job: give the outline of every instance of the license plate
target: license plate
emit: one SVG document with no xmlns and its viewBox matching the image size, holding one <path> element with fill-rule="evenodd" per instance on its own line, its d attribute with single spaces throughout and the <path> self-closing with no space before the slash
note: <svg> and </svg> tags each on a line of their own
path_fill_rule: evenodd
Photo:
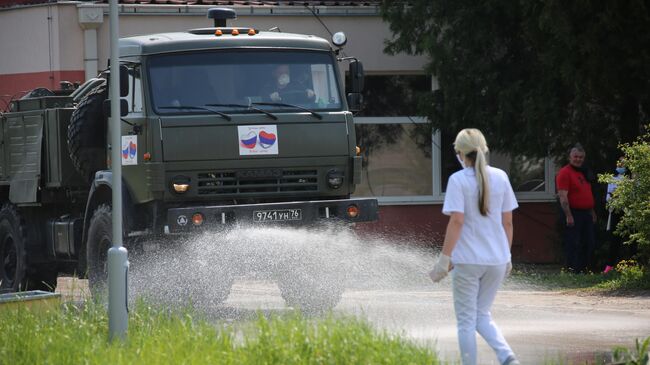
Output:
<svg viewBox="0 0 650 365">
<path fill-rule="evenodd" d="M 269 210 L 253 211 L 253 222 L 266 222 L 285 221 L 289 221 L 302 220 L 302 209 L 279 209 L 277 210 Z"/>
</svg>

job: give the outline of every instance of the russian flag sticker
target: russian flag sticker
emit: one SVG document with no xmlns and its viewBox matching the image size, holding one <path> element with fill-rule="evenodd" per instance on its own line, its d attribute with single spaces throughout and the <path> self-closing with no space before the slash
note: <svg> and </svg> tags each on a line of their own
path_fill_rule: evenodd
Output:
<svg viewBox="0 0 650 365">
<path fill-rule="evenodd" d="M 258 155 L 279 155 L 279 137 L 277 129 L 277 125 L 245 125 L 243 126 L 238 126 L 238 135 L 239 153 L 241 156 Z"/>
<path fill-rule="evenodd" d="M 251 149 L 255 148 L 255 147 L 257 143 L 257 135 L 254 131 L 250 131 L 244 138 L 240 138 L 240 143 L 244 148 Z"/>
</svg>

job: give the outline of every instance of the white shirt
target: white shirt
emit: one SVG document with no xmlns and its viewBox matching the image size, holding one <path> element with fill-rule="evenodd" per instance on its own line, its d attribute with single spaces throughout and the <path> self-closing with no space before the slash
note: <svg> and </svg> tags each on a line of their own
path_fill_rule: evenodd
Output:
<svg viewBox="0 0 650 365">
<path fill-rule="evenodd" d="M 487 174 L 489 178 L 489 207 L 487 216 L 480 215 L 478 203 L 478 184 L 473 166 L 466 168 L 451 175 L 448 184 L 443 207 L 443 214 L 449 215 L 453 212 L 464 213 L 464 223 L 462 227 L 460 237 L 452 253 L 451 258 L 452 263 L 463 264 L 500 265 L 510 261 L 510 251 L 507 236 L 502 223 L 502 213 L 512 211 L 518 207 L 515 196 L 507 175 L 504 171 L 487 165 Z"/>
</svg>

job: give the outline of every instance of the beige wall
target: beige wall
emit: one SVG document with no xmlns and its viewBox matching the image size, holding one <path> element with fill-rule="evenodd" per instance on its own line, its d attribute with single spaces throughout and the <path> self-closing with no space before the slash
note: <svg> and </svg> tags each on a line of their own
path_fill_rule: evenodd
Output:
<svg viewBox="0 0 650 365">
<path fill-rule="evenodd" d="M 109 25 L 108 6 L 85 3 L 59 3 L 0 10 L 0 75 L 32 72 L 78 70 L 84 70 L 84 44 L 83 31 L 79 24 L 78 7 L 101 7 L 104 12 L 104 20 L 97 30 L 99 69 L 106 68 L 109 55 Z M 349 40 L 344 50 L 346 55 L 356 57 L 363 61 L 367 73 L 420 73 L 425 63 L 425 58 L 402 55 L 390 56 L 383 53 L 384 39 L 391 37 L 387 24 L 383 23 L 380 16 L 330 16 L 324 15 L 320 17 L 332 32 L 345 31 Z M 193 7 L 190 14 L 185 6 L 157 5 L 153 6 L 140 5 L 125 7 L 120 16 L 120 37 L 162 32 L 177 31 L 212 26 L 212 20 L 206 18 L 207 7 Z M 329 35 L 316 18 L 300 6 L 284 7 L 284 11 L 303 12 L 299 15 L 268 15 L 269 7 L 251 16 L 250 6 L 238 9 L 239 18 L 229 24 L 240 26 L 250 26 L 263 30 L 278 26 L 282 31 L 317 35 L 329 39 Z M 347 10 L 343 7 L 321 7 L 322 12 Z M 350 10 L 371 13 L 373 8 L 366 10 L 357 7 Z"/>
<path fill-rule="evenodd" d="M 83 31 L 79 24 L 78 10 L 76 5 L 68 5 L 64 6 L 60 6 L 58 14 L 59 18 L 58 38 L 59 42 L 57 48 L 59 52 L 57 58 L 60 64 L 60 70 L 83 70 L 84 66 L 84 46 Z"/>
<path fill-rule="evenodd" d="M 76 5 L 71 4 L 63 5 L 49 5 L 29 7 L 0 11 L 0 74 L 14 74 L 18 73 L 71 70 L 78 70 L 83 68 L 83 41 L 82 32 L 78 24 Z"/>
<path fill-rule="evenodd" d="M 34 7 L 4 11 L 0 12 L 0 74 L 7 74 L 27 72 L 50 71 L 49 42 L 51 36 L 50 27 L 48 21 L 48 13 L 56 11 L 56 6 L 40 6 Z"/>
</svg>

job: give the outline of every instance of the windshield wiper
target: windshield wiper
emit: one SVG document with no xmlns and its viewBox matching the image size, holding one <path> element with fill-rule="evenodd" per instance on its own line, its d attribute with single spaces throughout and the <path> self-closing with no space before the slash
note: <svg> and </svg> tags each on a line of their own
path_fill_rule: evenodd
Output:
<svg viewBox="0 0 650 365">
<path fill-rule="evenodd" d="M 228 107 L 237 107 L 244 108 L 256 111 L 257 112 L 262 113 L 274 120 L 278 120 L 278 117 L 269 112 L 259 108 L 254 107 L 250 105 L 238 104 L 227 104 L 211 103 L 209 104 L 204 104 L 207 106 L 212 106 L 219 107 L 217 106 Z"/>
<path fill-rule="evenodd" d="M 218 115 L 222 117 L 228 121 L 232 121 L 232 117 L 225 113 L 208 108 L 197 106 L 184 106 L 180 105 L 182 106 L 166 106 L 158 107 L 158 109 L 164 109 L 185 110 L 202 110 L 211 112 Z"/>
<path fill-rule="evenodd" d="M 251 104 L 257 105 L 278 106 L 282 106 L 296 108 L 310 113 L 316 117 L 320 120 L 324 119 L 322 115 L 314 111 L 304 107 L 297 105 L 284 103 L 274 102 L 252 102 Z"/>
</svg>

